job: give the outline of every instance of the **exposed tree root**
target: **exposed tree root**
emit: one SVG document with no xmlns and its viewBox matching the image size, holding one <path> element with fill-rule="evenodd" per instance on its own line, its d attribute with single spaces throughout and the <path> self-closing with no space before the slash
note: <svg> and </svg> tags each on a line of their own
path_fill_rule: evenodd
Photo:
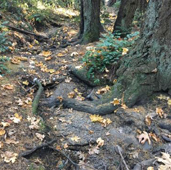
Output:
<svg viewBox="0 0 171 170">
<path fill-rule="evenodd" d="M 35 82 L 38 86 L 39 88 L 36 95 L 32 104 L 32 112 L 35 116 L 37 114 L 37 110 L 39 103 L 40 97 L 43 91 L 43 88 L 41 83 L 37 80 L 35 80 Z"/>
</svg>

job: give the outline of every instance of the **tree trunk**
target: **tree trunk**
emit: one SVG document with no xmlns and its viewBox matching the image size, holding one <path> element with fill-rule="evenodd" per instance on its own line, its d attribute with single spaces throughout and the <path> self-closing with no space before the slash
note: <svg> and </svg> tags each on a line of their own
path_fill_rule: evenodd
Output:
<svg viewBox="0 0 171 170">
<path fill-rule="evenodd" d="M 81 22 L 80 33 L 82 33 L 83 31 L 82 38 L 82 43 L 87 43 L 100 40 L 99 39 L 100 33 L 100 0 L 85 0 L 87 1 L 81 0 L 82 5 L 81 10 Z"/>
<path fill-rule="evenodd" d="M 121 34 L 123 37 L 129 33 L 131 32 L 131 30 L 133 19 L 135 15 L 135 13 L 138 7 L 142 12 L 146 8 L 147 2 L 146 0 L 121 0 L 121 3 L 120 8 L 118 14 L 118 16 L 114 25 L 113 33 L 121 33 Z"/>
<path fill-rule="evenodd" d="M 171 34 L 171 0 L 149 0 L 148 7 L 146 12 L 145 21 L 143 27 L 141 37 L 134 48 L 128 56 L 124 57 L 118 70 L 117 69 L 118 81 L 112 88 L 110 92 L 106 94 L 99 100 L 90 103 L 86 102 L 80 102 L 76 100 L 66 99 L 62 100 L 65 107 L 71 107 L 74 109 L 88 112 L 94 114 L 100 114 L 102 115 L 110 113 L 119 106 L 114 106 L 111 102 L 114 98 L 121 99 L 126 105 L 130 107 L 134 105 L 135 103 L 145 99 L 155 92 L 164 91 L 171 92 Z M 79 72 L 76 73 L 79 74 Z"/>
</svg>

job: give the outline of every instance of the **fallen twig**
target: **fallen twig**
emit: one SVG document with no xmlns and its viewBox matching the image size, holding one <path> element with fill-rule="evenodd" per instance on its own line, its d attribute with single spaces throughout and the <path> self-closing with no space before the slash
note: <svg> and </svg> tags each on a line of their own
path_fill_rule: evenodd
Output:
<svg viewBox="0 0 171 170">
<path fill-rule="evenodd" d="M 16 27 L 4 24 L 4 26 L 5 26 L 11 29 L 24 34 L 31 35 L 35 36 L 40 39 L 47 39 L 49 38 L 38 34 L 36 34 L 32 32 L 21 29 L 17 28 Z"/>
<path fill-rule="evenodd" d="M 36 95 L 32 104 L 32 112 L 35 116 L 37 114 L 37 110 L 40 98 L 41 95 L 43 91 L 43 89 L 42 85 L 39 80 L 36 79 L 35 82 L 39 87 L 38 91 L 37 91 Z"/>
<path fill-rule="evenodd" d="M 117 145 L 116 144 L 117 151 L 119 154 L 126 169 L 126 170 L 130 170 L 129 169 L 127 165 L 121 152 L 121 150 L 119 146 Z"/>
</svg>

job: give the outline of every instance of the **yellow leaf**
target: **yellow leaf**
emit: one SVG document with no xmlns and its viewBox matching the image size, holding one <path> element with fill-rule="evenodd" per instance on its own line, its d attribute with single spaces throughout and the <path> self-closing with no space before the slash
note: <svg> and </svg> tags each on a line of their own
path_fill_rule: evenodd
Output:
<svg viewBox="0 0 171 170">
<path fill-rule="evenodd" d="M 20 56 L 22 57 L 17 57 L 15 58 L 21 61 L 25 61 L 29 60 L 25 57 L 24 57 Z"/>
<path fill-rule="evenodd" d="M 127 54 L 129 50 L 127 48 L 123 48 L 122 55 L 123 55 Z"/>
<path fill-rule="evenodd" d="M 24 81 L 21 83 L 27 86 L 29 85 L 29 82 L 26 80 L 27 81 Z"/>
<path fill-rule="evenodd" d="M 67 94 L 68 96 L 68 98 L 74 98 L 75 94 L 75 92 L 71 92 Z"/>
<path fill-rule="evenodd" d="M 47 71 L 51 74 L 55 72 L 55 70 L 54 69 L 50 69 Z"/>
<path fill-rule="evenodd" d="M 52 54 L 51 51 L 44 51 L 39 55 L 42 55 L 46 57 L 50 56 Z"/>
<path fill-rule="evenodd" d="M 171 105 L 171 99 L 169 99 L 167 103 L 170 107 Z"/>
<path fill-rule="evenodd" d="M 103 118 L 101 116 L 97 115 L 91 115 L 89 116 L 92 122 L 98 122 L 103 123 Z"/>
<path fill-rule="evenodd" d="M 75 136 L 70 139 L 73 141 L 78 142 L 80 139 L 78 136 Z"/>
<path fill-rule="evenodd" d="M 151 167 L 151 166 L 146 169 L 148 170 L 154 170 L 154 167 Z"/>
<path fill-rule="evenodd" d="M 6 133 L 4 129 L 0 129 L 0 136 L 4 135 Z"/>
<path fill-rule="evenodd" d="M 63 57 L 65 55 L 62 53 L 58 53 L 57 56 L 59 57 Z"/>
<path fill-rule="evenodd" d="M 120 103 L 120 99 L 114 98 L 114 100 L 110 103 L 113 104 L 115 107 L 115 105 L 119 105 Z"/>
<path fill-rule="evenodd" d="M 22 120 L 22 116 L 21 116 L 17 113 L 14 114 L 14 115 L 17 119 Z"/>
</svg>

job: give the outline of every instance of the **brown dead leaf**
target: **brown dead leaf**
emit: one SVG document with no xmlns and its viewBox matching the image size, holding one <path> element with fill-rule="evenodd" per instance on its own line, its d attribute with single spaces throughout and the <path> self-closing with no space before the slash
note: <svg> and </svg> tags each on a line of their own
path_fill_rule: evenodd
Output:
<svg viewBox="0 0 171 170">
<path fill-rule="evenodd" d="M 16 141 L 12 139 L 8 139 L 8 137 L 5 141 L 6 144 L 18 144 L 19 142 L 20 141 Z"/>
<path fill-rule="evenodd" d="M 63 101 L 63 97 L 62 96 L 58 96 L 57 98 L 61 103 Z"/>
<path fill-rule="evenodd" d="M 165 117 L 164 116 L 164 110 L 163 112 L 162 108 L 156 108 L 156 114 L 161 118 Z"/>
<path fill-rule="evenodd" d="M 0 136 L 4 135 L 6 133 L 4 129 L 0 129 Z"/>
<path fill-rule="evenodd" d="M 139 139 L 139 143 L 144 144 L 147 140 L 150 146 L 151 142 L 151 141 L 147 132 L 143 131 L 143 133 L 136 137 Z"/>
<path fill-rule="evenodd" d="M 157 134 L 155 134 L 151 132 L 150 131 L 149 136 L 156 142 L 160 142 L 160 139 L 155 135 Z"/>
<path fill-rule="evenodd" d="M 20 60 L 16 59 L 18 58 L 14 58 L 10 60 L 12 64 L 18 64 L 16 65 L 20 64 Z"/>
<path fill-rule="evenodd" d="M 107 86 L 103 88 L 98 90 L 96 93 L 97 94 L 103 94 L 111 90 L 110 89 L 110 88 L 107 84 Z"/>
<path fill-rule="evenodd" d="M 45 57 L 47 57 L 51 55 L 52 54 L 51 51 L 44 51 L 41 53 L 39 54 L 42 55 Z"/>
<path fill-rule="evenodd" d="M 19 154 L 15 153 L 9 151 L 7 151 L 2 154 L 1 155 L 2 158 L 4 158 L 4 162 L 10 163 L 8 162 L 10 162 L 14 163 L 16 160 L 18 155 Z"/>
<path fill-rule="evenodd" d="M 3 88 L 7 90 L 13 90 L 14 88 L 14 86 L 10 84 L 5 84 L 7 85 L 2 85 Z"/>
<path fill-rule="evenodd" d="M 0 149 L 2 149 L 4 145 L 3 142 L 0 141 Z"/>
<path fill-rule="evenodd" d="M 59 53 L 58 52 L 57 57 L 63 57 L 65 55 L 63 53 Z"/>
<path fill-rule="evenodd" d="M 46 56 L 45 61 L 49 61 L 53 58 L 50 56 L 48 57 L 47 58 Z"/>
<path fill-rule="evenodd" d="M 145 122 L 147 126 L 150 126 L 152 122 L 152 117 L 148 115 L 145 117 Z"/>
</svg>

